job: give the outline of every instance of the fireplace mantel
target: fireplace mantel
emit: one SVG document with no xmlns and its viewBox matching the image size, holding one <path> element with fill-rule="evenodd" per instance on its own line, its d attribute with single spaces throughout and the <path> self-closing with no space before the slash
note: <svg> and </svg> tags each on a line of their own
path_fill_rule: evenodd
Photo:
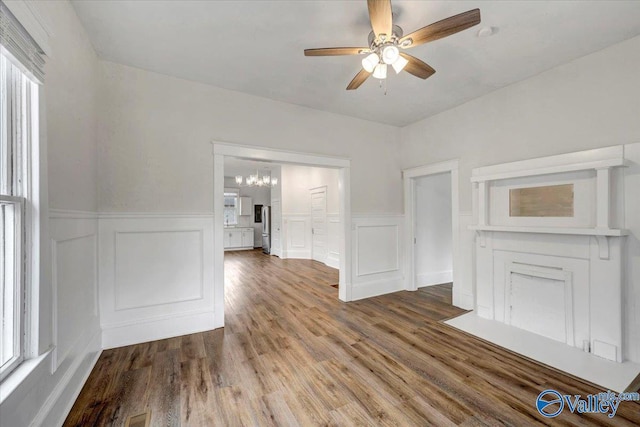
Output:
<svg viewBox="0 0 640 427">
<path fill-rule="evenodd" d="M 585 228 L 561 227 L 509 226 L 474 225 L 467 227 L 471 230 L 478 231 L 517 232 L 518 233 L 535 233 L 550 234 L 573 235 L 603 236 L 608 237 L 620 237 L 628 235 L 629 231 L 625 229 L 617 229 Z"/>
<path fill-rule="evenodd" d="M 614 171 L 626 165 L 624 154 L 624 145 L 616 146 L 495 165 L 473 169 L 471 180 L 474 187 L 477 217 L 477 224 L 470 228 L 474 230 L 551 233 L 602 236 L 622 236 L 629 233 L 625 230 L 618 229 L 616 214 L 613 209 L 621 203 L 618 185 L 619 181 Z M 588 223 L 574 224 L 555 224 L 550 226 L 542 219 L 537 224 L 501 224 L 491 217 L 491 190 L 496 186 L 511 182 L 542 182 L 552 180 L 556 177 L 563 182 L 569 182 L 579 173 L 593 173 L 593 199 L 586 208 L 593 211 L 593 217 Z M 494 228 L 496 227 L 511 227 L 507 230 Z M 580 207 L 581 212 L 585 208 Z"/>
<path fill-rule="evenodd" d="M 619 169 L 626 165 L 623 145 L 478 168 L 472 171 L 475 225 L 468 227 L 477 233 L 474 271 L 476 284 L 475 311 L 479 317 L 503 323 L 508 327 L 520 328 L 547 338 L 561 341 L 567 345 L 615 362 L 622 362 L 623 349 L 622 328 L 622 269 L 624 257 L 624 238 L 630 232 L 623 228 L 622 206 L 624 201 Z M 571 192 L 555 198 L 551 190 L 570 186 Z M 534 191 L 530 199 L 512 199 L 512 193 L 522 194 L 526 190 Z M 568 210 L 558 210 L 555 206 L 568 206 Z M 512 205 L 512 200 L 517 200 L 523 205 Z"/>
</svg>

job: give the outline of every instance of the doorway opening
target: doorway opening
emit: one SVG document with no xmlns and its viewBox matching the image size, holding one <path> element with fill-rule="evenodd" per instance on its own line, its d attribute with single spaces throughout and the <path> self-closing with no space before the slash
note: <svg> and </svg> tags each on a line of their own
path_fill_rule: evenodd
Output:
<svg viewBox="0 0 640 427">
<path fill-rule="evenodd" d="M 423 287 L 451 283 L 453 305 L 461 306 L 458 283 L 459 251 L 458 160 L 452 160 L 405 170 L 403 174 L 405 197 L 405 224 L 407 232 L 406 247 L 406 273 L 405 289 L 413 291 Z"/>
<path fill-rule="evenodd" d="M 351 270 L 350 161 L 345 159 L 225 143 L 214 142 L 214 304 L 216 328 L 224 326 L 224 255 L 230 244 L 245 245 L 235 249 L 246 249 L 265 248 L 264 243 L 267 238 L 269 256 L 274 255 L 284 259 L 295 258 L 314 259 L 339 270 L 338 298 L 343 301 L 351 301 Z M 258 190 L 258 186 L 246 186 L 247 172 L 238 171 L 240 166 L 250 166 L 253 175 L 270 176 L 270 185 Z M 235 227 L 246 228 L 247 240 L 226 238 L 226 235 L 243 234 Z M 258 222 L 255 206 L 260 201 L 262 216 Z M 243 202 L 252 206 L 243 211 Z M 234 224 L 229 224 L 229 218 L 233 218 Z M 289 186 L 283 189 L 285 180 Z M 265 219 L 269 226 L 265 231 Z M 235 193 L 238 201 L 232 200 Z M 278 184 L 273 185 L 273 177 Z"/>
</svg>

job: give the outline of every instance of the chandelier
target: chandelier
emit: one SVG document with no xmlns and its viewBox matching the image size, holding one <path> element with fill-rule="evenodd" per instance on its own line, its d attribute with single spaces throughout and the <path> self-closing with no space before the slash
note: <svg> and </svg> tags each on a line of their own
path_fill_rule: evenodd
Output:
<svg viewBox="0 0 640 427">
<path fill-rule="evenodd" d="M 266 174 L 260 176 L 260 175 L 257 169 L 256 173 L 245 177 L 241 175 L 235 175 L 235 181 L 238 185 L 243 186 L 254 187 L 272 187 L 278 184 L 278 178 L 271 178 L 271 176 Z"/>
</svg>

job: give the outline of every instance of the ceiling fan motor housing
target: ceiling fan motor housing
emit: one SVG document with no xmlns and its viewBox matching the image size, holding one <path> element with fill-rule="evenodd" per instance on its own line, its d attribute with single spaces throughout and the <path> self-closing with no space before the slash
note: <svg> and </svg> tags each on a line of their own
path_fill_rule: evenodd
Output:
<svg viewBox="0 0 640 427">
<path fill-rule="evenodd" d="M 401 27 L 397 25 L 393 25 L 392 30 L 392 35 L 386 38 L 384 42 L 378 40 L 376 44 L 376 34 L 372 31 L 370 32 L 368 38 L 368 43 L 371 49 L 374 50 L 374 47 L 379 46 L 384 43 L 392 42 L 395 43 L 403 36 L 403 31 Z"/>
</svg>

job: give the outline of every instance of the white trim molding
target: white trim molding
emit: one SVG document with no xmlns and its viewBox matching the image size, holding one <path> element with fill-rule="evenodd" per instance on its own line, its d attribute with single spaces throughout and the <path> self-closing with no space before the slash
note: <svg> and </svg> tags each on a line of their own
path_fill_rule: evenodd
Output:
<svg viewBox="0 0 640 427">
<path fill-rule="evenodd" d="M 214 162 L 213 170 L 214 178 L 213 198 L 214 202 L 214 218 L 223 218 L 223 207 L 221 202 L 224 197 L 224 157 L 232 157 L 272 162 L 294 164 L 338 169 L 338 179 L 341 233 L 339 253 L 344 255 L 340 257 L 339 274 L 339 299 L 343 301 L 351 301 L 352 278 L 351 271 L 351 223 L 350 160 L 330 156 L 289 151 L 217 141 L 212 141 Z M 223 242 L 224 224 L 220 221 L 214 221 L 214 284 L 214 304 L 216 316 L 216 324 L 219 328 L 224 325 L 224 253 Z"/>
<path fill-rule="evenodd" d="M 459 160 L 454 159 L 446 161 L 425 165 L 409 169 L 403 171 L 405 213 L 405 226 L 407 238 L 405 240 L 405 282 L 404 286 L 406 290 L 414 291 L 418 289 L 415 264 L 415 248 L 414 241 L 416 233 L 415 226 L 416 192 L 416 179 L 426 176 L 444 173 L 450 173 L 451 183 L 451 192 L 452 256 L 452 287 L 453 305 L 466 309 L 472 309 L 473 305 L 469 305 L 469 298 L 464 298 L 458 270 L 461 266 L 460 257 L 459 206 Z"/>
<path fill-rule="evenodd" d="M 214 289 L 214 270 L 211 261 L 214 257 L 214 227 L 211 215 L 201 216 L 158 214 L 141 214 L 99 217 L 99 243 L 100 311 L 104 349 L 164 338 L 218 328 Z"/>
<path fill-rule="evenodd" d="M 616 167 L 625 166 L 624 151 L 624 145 L 608 147 L 537 158 L 488 166 L 472 169 L 471 183 L 477 183 L 514 178 L 571 172 L 585 170 L 609 169 Z"/>
</svg>

